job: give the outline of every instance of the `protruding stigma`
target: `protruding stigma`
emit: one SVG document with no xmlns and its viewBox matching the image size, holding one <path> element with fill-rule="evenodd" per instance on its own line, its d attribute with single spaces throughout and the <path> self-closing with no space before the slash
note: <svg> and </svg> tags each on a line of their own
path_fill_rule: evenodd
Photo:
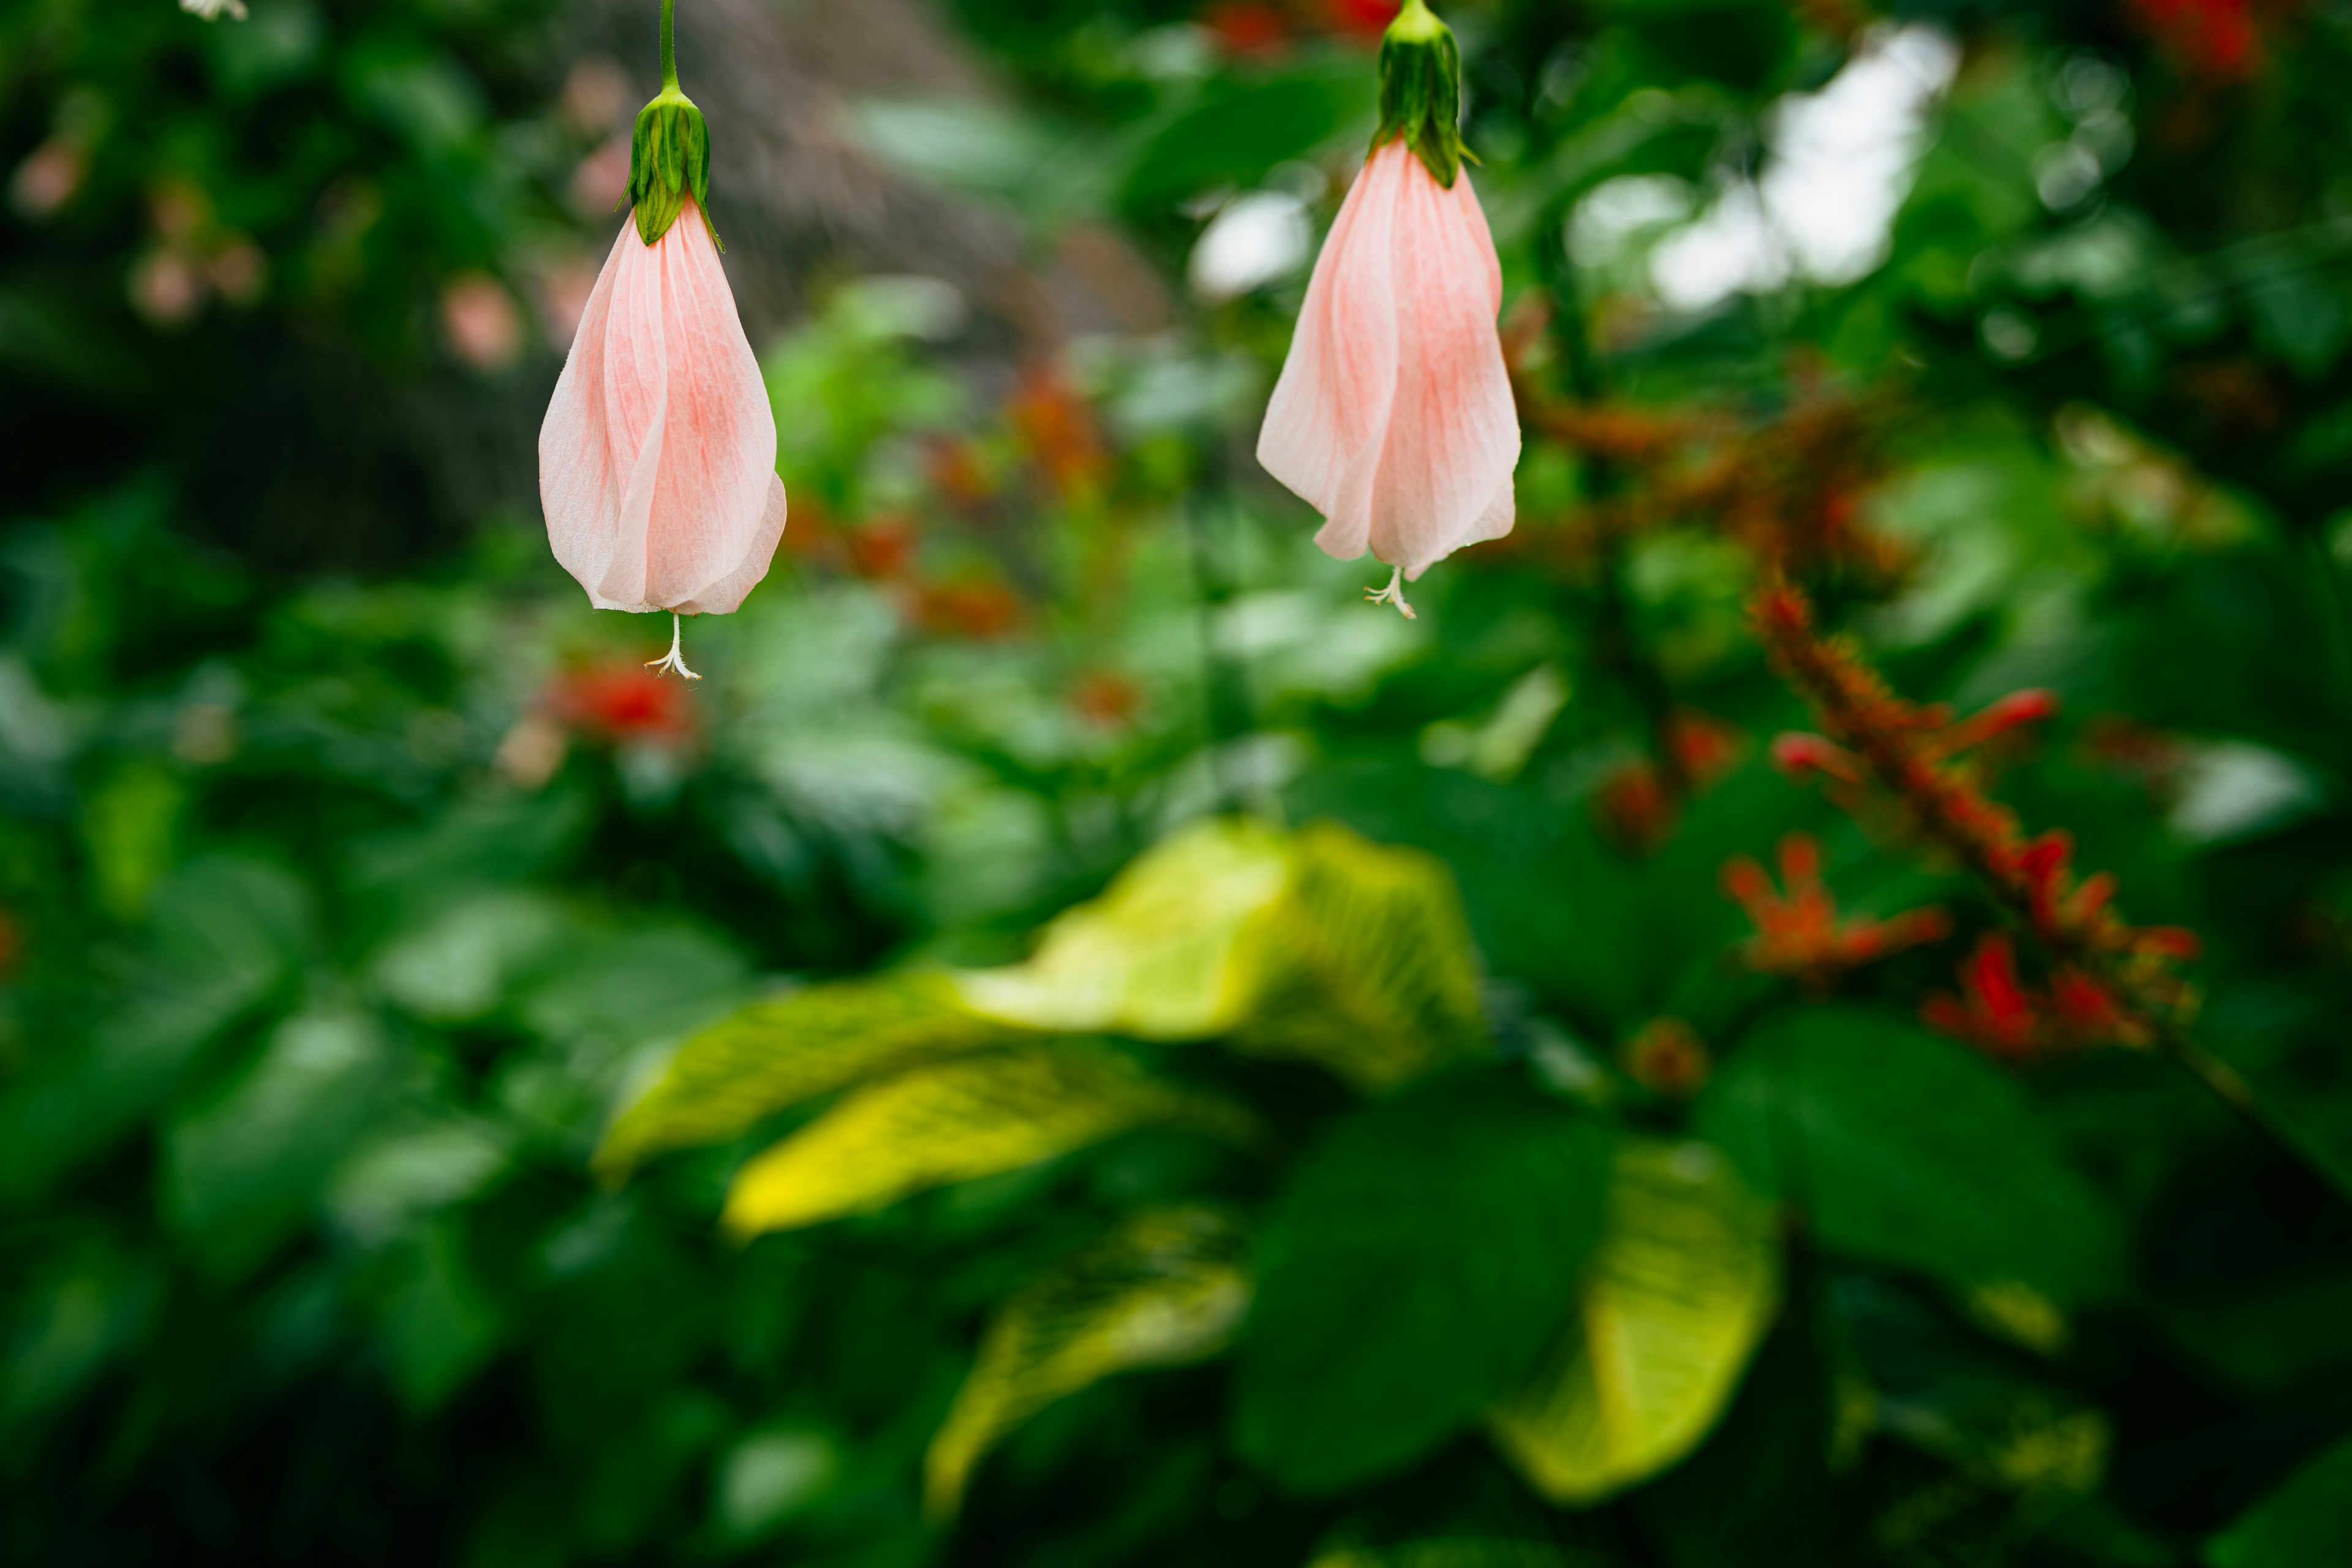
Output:
<svg viewBox="0 0 2352 1568">
<path fill-rule="evenodd" d="M 1406 619 L 1417 619 L 1415 612 L 1403 596 L 1402 566 L 1392 568 L 1391 581 L 1384 589 L 1365 589 L 1368 603 L 1374 604 L 1393 604 Z"/>
<path fill-rule="evenodd" d="M 698 680 L 702 678 L 685 665 L 682 655 L 682 620 L 677 612 L 673 612 L 673 641 L 667 655 L 661 659 L 646 662 L 646 668 L 657 674 L 673 669 L 687 680 Z"/>
</svg>

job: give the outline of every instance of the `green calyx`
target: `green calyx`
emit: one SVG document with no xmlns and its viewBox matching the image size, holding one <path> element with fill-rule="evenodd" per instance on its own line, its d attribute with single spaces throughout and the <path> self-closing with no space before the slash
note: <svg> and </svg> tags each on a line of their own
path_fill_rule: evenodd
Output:
<svg viewBox="0 0 2352 1568">
<path fill-rule="evenodd" d="M 691 194 L 715 245 L 719 241 L 709 217 L 708 196 L 709 153 L 708 128 L 699 109 L 680 90 L 676 68 L 674 40 L 674 0 L 663 0 L 660 23 L 660 47 L 664 90 L 640 110 L 634 126 L 627 199 L 632 204 L 642 241 L 649 247 L 667 233 L 680 214 L 686 195 Z"/>
<path fill-rule="evenodd" d="M 1465 157 L 1471 158 L 1459 135 L 1460 99 L 1460 58 L 1454 36 L 1422 0 L 1408 0 L 1384 36 L 1380 53 L 1380 124 L 1372 142 L 1374 150 L 1393 139 L 1402 138 L 1443 187 L 1452 188 Z"/>
<path fill-rule="evenodd" d="M 688 194 L 704 212 L 708 226 L 709 134 L 701 111 L 672 84 L 640 110 L 634 127 L 627 199 L 634 205 L 636 226 L 645 245 L 657 242 L 677 218 Z"/>
</svg>

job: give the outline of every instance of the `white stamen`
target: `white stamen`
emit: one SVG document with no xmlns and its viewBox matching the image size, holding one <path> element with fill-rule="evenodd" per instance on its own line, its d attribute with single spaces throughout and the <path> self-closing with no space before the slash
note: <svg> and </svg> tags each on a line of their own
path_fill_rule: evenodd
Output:
<svg viewBox="0 0 2352 1568">
<path fill-rule="evenodd" d="M 687 667 L 683 659 L 681 645 L 682 632 L 680 616 L 673 612 L 673 641 L 668 654 L 661 659 L 646 662 L 646 668 L 657 674 L 673 669 L 688 680 L 699 680 L 700 676 Z"/>
<path fill-rule="evenodd" d="M 1402 567 L 1392 568 L 1391 580 L 1385 589 L 1366 589 L 1367 602 L 1373 604 L 1394 604 L 1406 619 L 1417 619 L 1416 613 L 1403 596 Z"/>
</svg>

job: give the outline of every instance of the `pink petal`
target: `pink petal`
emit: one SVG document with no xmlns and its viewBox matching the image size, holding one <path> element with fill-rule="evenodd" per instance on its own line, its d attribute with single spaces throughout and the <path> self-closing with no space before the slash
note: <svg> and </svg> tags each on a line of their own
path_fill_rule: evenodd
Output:
<svg viewBox="0 0 2352 1568">
<path fill-rule="evenodd" d="M 764 574 L 781 531 L 784 508 L 774 472 L 775 432 L 765 390 L 707 229 L 691 200 L 661 240 L 647 247 L 625 223 L 584 310 L 541 435 L 541 490 L 552 549 L 600 608 L 732 610 Z"/>
<path fill-rule="evenodd" d="M 1272 396 L 1257 448 L 1261 465 L 1330 520 L 1318 542 L 1338 557 L 1360 555 L 1369 543 L 1370 482 L 1396 386 L 1397 352 L 1391 232 L 1402 184 L 1402 164 L 1381 151 L 1367 163 L 1342 204 L 1314 269 L 1287 358 Z"/>
<path fill-rule="evenodd" d="M 1378 149 L 1351 189 L 1318 263 L 1290 353 L 1270 405 L 1259 446 L 1260 462 L 1327 516 L 1316 542 L 1336 557 L 1351 558 L 1367 549 L 1413 576 L 1459 546 L 1507 533 L 1513 518 L 1512 474 L 1519 453 L 1519 430 L 1496 324 L 1501 300 L 1500 264 L 1465 170 L 1451 190 L 1440 185 L 1401 141 Z"/>
<path fill-rule="evenodd" d="M 766 576 L 786 523 L 787 501 L 782 480 L 772 472 L 768 495 L 760 531 L 754 537 L 749 551 L 733 572 L 675 608 L 684 614 L 730 614 L 739 607 L 744 597 Z"/>
</svg>

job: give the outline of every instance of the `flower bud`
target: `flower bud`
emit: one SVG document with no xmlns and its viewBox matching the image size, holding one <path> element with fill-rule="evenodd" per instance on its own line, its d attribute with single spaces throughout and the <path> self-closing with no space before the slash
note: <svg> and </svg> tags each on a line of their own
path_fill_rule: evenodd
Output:
<svg viewBox="0 0 2352 1568">
<path fill-rule="evenodd" d="M 674 81 L 639 111 L 633 132 L 627 200 L 634 205 L 637 228 L 645 245 L 655 244 L 677 218 L 688 195 L 707 214 L 709 154 L 708 129 L 699 109 L 677 89 Z"/>
<path fill-rule="evenodd" d="M 1401 137 L 1442 186 L 1450 190 L 1458 176 L 1462 159 L 1467 155 L 1460 136 L 1460 58 L 1454 37 L 1422 0 L 1408 0 L 1384 36 L 1379 55 L 1381 121 L 1373 141 L 1374 148 Z"/>
<path fill-rule="evenodd" d="M 675 63 L 674 29 L 675 0 L 663 0 L 660 34 L 663 90 L 639 111 L 633 129 L 629 181 L 626 193 L 643 244 L 650 247 L 668 231 L 689 197 L 702 216 L 705 227 L 715 246 L 719 242 L 708 216 L 709 148 L 707 126 L 699 110 L 680 89 Z"/>
</svg>

